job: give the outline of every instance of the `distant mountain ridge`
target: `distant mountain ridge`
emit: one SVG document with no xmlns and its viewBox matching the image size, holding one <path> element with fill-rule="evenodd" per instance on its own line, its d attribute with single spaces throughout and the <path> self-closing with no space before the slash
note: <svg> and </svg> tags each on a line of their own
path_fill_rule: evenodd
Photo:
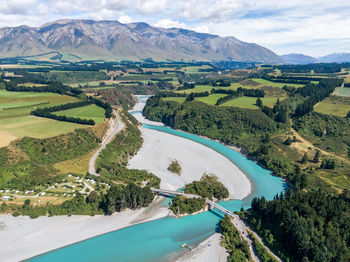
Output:
<svg viewBox="0 0 350 262">
<path fill-rule="evenodd" d="M 283 55 L 279 56 L 284 60 L 285 63 L 292 64 L 299 64 L 320 63 L 337 63 L 350 62 L 350 53 L 336 53 L 317 58 L 310 56 L 309 56 L 302 54 L 298 54 L 292 53 L 290 54 Z"/>
<path fill-rule="evenodd" d="M 145 23 L 136 23 L 122 24 L 117 21 L 71 20 L 60 20 L 46 24 L 40 27 L 23 26 L 0 28 L 0 58 L 35 56 L 52 52 L 57 52 L 64 55 L 69 55 L 87 60 L 92 59 L 119 60 L 140 60 L 150 58 L 157 60 L 189 61 L 193 60 L 202 61 L 215 61 L 228 60 L 248 62 L 283 63 L 282 59 L 272 51 L 256 44 L 243 42 L 233 37 L 224 37 L 178 28 L 165 29 L 151 26 Z"/>
</svg>

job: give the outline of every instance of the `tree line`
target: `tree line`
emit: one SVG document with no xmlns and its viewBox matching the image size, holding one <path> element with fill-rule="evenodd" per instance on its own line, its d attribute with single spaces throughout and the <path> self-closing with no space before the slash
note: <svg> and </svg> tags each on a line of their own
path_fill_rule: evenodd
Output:
<svg viewBox="0 0 350 262">
<path fill-rule="evenodd" d="M 311 84 L 313 83 L 308 84 L 303 87 L 298 89 L 296 93 L 306 98 L 303 103 L 299 104 L 296 108 L 294 113 L 294 117 L 299 117 L 304 115 L 312 111 L 315 104 L 321 101 L 326 98 L 334 92 L 335 88 L 341 85 L 344 79 L 323 79 L 317 84 Z"/>
<path fill-rule="evenodd" d="M 331 74 L 339 72 L 341 72 L 342 66 L 341 64 L 335 63 L 320 63 L 316 64 L 298 65 L 279 65 L 274 67 L 286 73 L 309 73 L 314 70 L 314 73 L 327 73 Z"/>
<path fill-rule="evenodd" d="M 303 80 L 297 79 L 293 77 L 278 77 L 268 76 L 264 76 L 260 78 L 267 80 L 271 82 L 283 83 L 294 84 L 306 84 L 310 83 L 311 80 L 315 80 L 311 78 L 306 78 L 309 80 Z"/>
<path fill-rule="evenodd" d="M 52 119 L 60 121 L 70 122 L 79 124 L 90 125 L 95 125 L 95 121 L 91 119 L 83 119 L 76 117 L 69 117 L 64 115 L 62 116 L 54 114 L 51 114 L 54 112 L 72 109 L 81 107 L 89 105 L 93 103 L 94 102 L 89 100 L 87 101 L 83 101 L 71 103 L 64 104 L 51 107 L 38 108 L 30 112 L 31 114 L 39 117 L 43 117 Z"/>
</svg>

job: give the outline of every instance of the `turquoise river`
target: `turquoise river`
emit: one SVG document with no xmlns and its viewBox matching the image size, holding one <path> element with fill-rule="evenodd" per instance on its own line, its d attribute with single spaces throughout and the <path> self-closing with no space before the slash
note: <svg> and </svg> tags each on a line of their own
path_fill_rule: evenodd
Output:
<svg viewBox="0 0 350 262">
<path fill-rule="evenodd" d="M 218 223 L 222 216 L 219 211 L 213 210 L 196 215 L 179 218 L 167 217 L 125 228 L 105 234 L 74 244 L 53 251 L 33 258 L 29 260 L 34 262 L 47 261 L 53 262 L 57 261 L 82 261 L 86 262 L 93 261 L 143 261 L 147 262 L 152 261 L 169 261 L 183 252 L 181 244 L 186 243 L 191 246 L 195 245 L 212 235 L 217 229 Z M 242 208 L 248 208 L 253 197 L 258 196 L 263 196 L 267 199 L 271 199 L 285 189 L 286 185 L 282 179 L 271 175 L 271 172 L 261 167 L 238 152 L 220 143 L 198 136 L 175 130 L 167 127 L 150 125 L 143 124 L 143 127 L 164 132 L 197 142 L 211 148 L 229 159 L 243 171 L 249 179 L 252 185 L 252 190 L 251 194 L 242 200 L 233 200 L 221 202 L 220 204 L 231 211 L 237 211 Z"/>
</svg>

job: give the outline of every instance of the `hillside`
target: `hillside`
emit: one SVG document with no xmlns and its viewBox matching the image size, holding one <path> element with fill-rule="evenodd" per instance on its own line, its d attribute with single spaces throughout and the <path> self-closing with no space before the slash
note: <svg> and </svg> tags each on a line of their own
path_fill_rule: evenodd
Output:
<svg viewBox="0 0 350 262">
<path fill-rule="evenodd" d="M 69 20 L 59 20 L 39 27 L 20 26 L 16 27 L 9 27 L 0 29 L 0 58 L 17 57 L 29 57 L 34 56 L 35 60 L 46 59 L 54 60 L 63 59 L 71 60 L 78 59 L 132 60 L 140 60 L 150 58 L 154 60 L 203 60 L 207 61 L 212 60 L 216 61 L 225 60 L 277 63 L 282 62 L 279 56 L 268 49 L 256 44 L 243 42 L 233 37 L 222 37 L 215 35 L 200 33 L 194 31 L 177 28 L 165 29 L 151 26 L 145 23 L 138 23 L 122 24 L 117 21 Z"/>
<path fill-rule="evenodd" d="M 316 63 L 317 61 L 317 59 L 313 57 L 302 54 L 297 54 L 294 53 L 290 54 L 282 55 L 280 56 L 286 63 L 291 64 L 303 64 Z"/>
<path fill-rule="evenodd" d="M 281 59 L 283 59 L 285 63 L 290 64 L 300 64 L 319 63 L 341 63 L 350 62 L 350 53 L 335 53 L 316 58 L 308 55 L 291 53 L 292 54 L 280 55 Z"/>
</svg>

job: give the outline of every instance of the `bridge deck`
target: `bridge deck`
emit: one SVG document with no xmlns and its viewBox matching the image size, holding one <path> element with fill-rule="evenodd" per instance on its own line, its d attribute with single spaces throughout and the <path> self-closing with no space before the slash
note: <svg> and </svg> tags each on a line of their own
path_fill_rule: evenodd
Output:
<svg viewBox="0 0 350 262">
<path fill-rule="evenodd" d="M 192 194 L 188 194 L 181 192 L 174 191 L 163 189 L 159 189 L 151 188 L 151 190 L 160 194 L 172 195 L 176 195 L 183 196 L 190 198 L 200 198 L 200 196 Z M 231 217 L 235 217 L 235 214 L 234 214 L 230 211 L 214 202 L 206 198 L 206 203 L 218 209 L 226 214 Z"/>
</svg>

